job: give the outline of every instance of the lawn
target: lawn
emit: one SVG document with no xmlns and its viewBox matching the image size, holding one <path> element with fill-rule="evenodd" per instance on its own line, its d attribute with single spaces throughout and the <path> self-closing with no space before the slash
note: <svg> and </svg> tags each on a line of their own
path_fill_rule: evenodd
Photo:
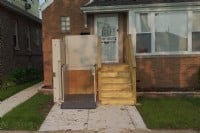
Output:
<svg viewBox="0 0 200 133">
<path fill-rule="evenodd" d="M 41 94 L 37 94 L 25 102 L 16 107 L 0 119 L 0 129 L 7 130 L 38 130 L 40 126 L 44 120 L 49 111 L 53 104 L 52 97 L 52 96 Z"/>
<path fill-rule="evenodd" d="M 139 97 L 138 102 L 142 105 L 138 105 L 137 108 L 142 116 L 148 128 L 153 129 L 189 129 L 200 130 L 200 98 L 186 97 L 158 97 L 154 98 L 144 97 Z"/>
<path fill-rule="evenodd" d="M 11 96 L 22 90 L 26 89 L 26 88 L 31 86 L 35 84 L 36 83 L 40 82 L 42 80 L 32 80 L 34 81 L 27 82 L 19 85 L 15 85 L 7 87 L 8 88 L 2 89 L 0 87 L 0 101 L 2 101 Z"/>
</svg>

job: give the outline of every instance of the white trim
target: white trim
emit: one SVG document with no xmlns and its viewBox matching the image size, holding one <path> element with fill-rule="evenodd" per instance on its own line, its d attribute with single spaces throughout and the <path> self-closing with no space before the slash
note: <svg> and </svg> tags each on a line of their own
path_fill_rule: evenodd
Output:
<svg viewBox="0 0 200 133">
<path fill-rule="evenodd" d="M 177 3 L 164 3 L 150 4 L 146 4 L 130 5 L 124 5 L 108 6 L 97 6 L 87 7 L 83 7 L 79 8 L 85 13 L 86 12 L 90 13 L 101 12 L 112 12 L 123 11 L 127 11 L 133 9 L 138 11 L 140 10 L 148 12 L 149 10 L 153 11 L 157 11 L 172 10 L 184 10 L 185 8 L 189 9 L 187 10 L 200 9 L 200 2 L 181 2 Z"/>
<path fill-rule="evenodd" d="M 118 21 L 119 21 L 118 18 L 118 14 L 97 14 L 99 15 L 95 15 L 95 20 L 94 25 L 95 35 L 97 35 L 97 19 L 105 16 L 115 17 L 117 21 L 117 30 L 119 28 Z M 119 61 L 119 44 L 118 33 L 116 30 L 116 61 L 105 61 L 102 63 L 118 63 Z"/>
<path fill-rule="evenodd" d="M 136 56 L 146 56 L 159 55 L 157 56 L 162 55 L 199 55 L 200 53 L 200 52 L 195 52 L 181 51 L 182 52 L 179 51 L 177 52 L 163 52 L 149 53 L 136 53 Z"/>
<path fill-rule="evenodd" d="M 192 24 L 193 12 L 192 11 L 188 11 L 188 51 L 191 52 L 192 52 Z"/>
<path fill-rule="evenodd" d="M 40 7 L 41 11 L 42 12 L 54 2 L 54 0 L 47 0 L 47 1 L 43 3 Z"/>
<path fill-rule="evenodd" d="M 151 33 L 152 38 L 151 36 L 152 39 L 151 40 L 151 52 L 154 53 L 155 53 L 155 22 L 154 13 L 150 13 L 151 16 L 150 17 Z"/>
<path fill-rule="evenodd" d="M 95 0 L 90 0 L 89 2 L 84 5 L 85 6 L 86 6 L 93 2 Z"/>
</svg>

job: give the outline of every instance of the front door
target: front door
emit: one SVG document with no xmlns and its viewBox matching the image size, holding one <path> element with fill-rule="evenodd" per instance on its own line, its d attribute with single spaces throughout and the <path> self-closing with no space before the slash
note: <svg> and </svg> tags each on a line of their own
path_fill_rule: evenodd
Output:
<svg viewBox="0 0 200 133">
<path fill-rule="evenodd" d="M 96 34 L 99 36 L 101 36 L 102 50 L 102 62 L 105 63 L 117 63 L 119 62 L 118 55 L 118 16 L 116 15 L 106 14 L 108 15 L 97 15 L 96 18 L 96 25 L 95 23 Z"/>
</svg>

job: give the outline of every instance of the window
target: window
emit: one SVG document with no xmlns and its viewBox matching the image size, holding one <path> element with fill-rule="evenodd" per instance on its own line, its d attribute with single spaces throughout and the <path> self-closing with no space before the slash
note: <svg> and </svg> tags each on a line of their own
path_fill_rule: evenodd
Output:
<svg viewBox="0 0 200 133">
<path fill-rule="evenodd" d="M 193 12 L 192 25 L 192 51 L 200 51 L 200 12 Z"/>
<path fill-rule="evenodd" d="M 1 46 L 2 38 L 2 20 L 0 18 L 0 44 Z"/>
<path fill-rule="evenodd" d="M 31 50 L 31 46 L 30 35 L 30 27 L 28 25 L 26 28 L 26 45 L 28 50 L 30 51 Z"/>
<path fill-rule="evenodd" d="M 69 32 L 70 30 L 70 17 L 61 17 L 61 31 L 64 32 Z"/>
<path fill-rule="evenodd" d="M 178 54 L 196 52 L 200 52 L 200 12 L 194 11 L 168 11 L 166 12 L 156 12 L 140 13 L 136 13 L 135 23 L 136 25 L 136 52 L 139 54 Z"/>
<path fill-rule="evenodd" d="M 19 50 L 18 37 L 18 25 L 17 21 L 14 21 L 14 25 L 13 38 L 13 45 L 16 50 Z"/>
<path fill-rule="evenodd" d="M 179 12 L 175 12 L 177 13 L 156 13 L 155 16 L 155 51 L 158 52 L 166 52 L 187 51 L 187 14 L 185 13 Z"/>
<path fill-rule="evenodd" d="M 137 53 L 150 53 L 151 51 L 151 35 L 150 26 L 149 19 L 147 19 L 151 16 L 146 13 L 141 13 L 143 14 L 138 14 L 136 18 L 136 22 L 137 28 L 136 26 L 137 31 L 136 38 L 136 45 L 137 43 L 136 49 Z"/>
<path fill-rule="evenodd" d="M 35 33 L 36 31 L 36 45 L 39 46 L 41 45 L 41 30 L 40 29 L 36 29 Z"/>
</svg>

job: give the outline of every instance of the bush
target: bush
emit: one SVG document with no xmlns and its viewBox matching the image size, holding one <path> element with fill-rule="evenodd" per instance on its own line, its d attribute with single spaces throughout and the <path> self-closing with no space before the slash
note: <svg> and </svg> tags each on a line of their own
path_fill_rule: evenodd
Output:
<svg viewBox="0 0 200 133">
<path fill-rule="evenodd" d="M 5 75 L 1 77 L 0 80 L 0 91 L 3 90 L 4 90 L 11 86 L 15 85 L 15 83 L 11 80 L 10 75 Z"/>
<path fill-rule="evenodd" d="M 37 69 L 33 68 L 26 69 L 22 68 L 17 68 L 13 70 L 11 74 L 12 80 L 17 84 L 19 84 L 34 80 L 39 79 L 41 78 L 41 74 Z"/>
</svg>

